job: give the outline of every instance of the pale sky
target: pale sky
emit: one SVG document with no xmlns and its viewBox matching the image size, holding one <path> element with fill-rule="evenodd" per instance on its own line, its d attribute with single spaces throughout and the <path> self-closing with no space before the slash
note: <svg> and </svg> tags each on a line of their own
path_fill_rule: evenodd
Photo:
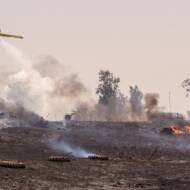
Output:
<svg viewBox="0 0 190 190">
<path fill-rule="evenodd" d="M 186 99 L 184 90 L 180 86 L 182 81 L 190 76 L 190 0 L 19 0 L 15 1 L 11 0 L 0 0 L 0 28 L 5 32 L 14 33 L 24 35 L 25 39 L 21 40 L 11 39 L 10 42 L 23 51 L 29 56 L 33 57 L 44 54 L 51 54 L 61 62 L 79 73 L 80 77 L 90 89 L 94 90 L 97 85 L 98 70 L 103 69 L 108 69 L 121 78 L 121 90 L 127 94 L 129 85 L 133 85 L 137 84 L 143 92 L 156 92 L 160 93 L 161 101 L 161 105 L 168 108 L 168 92 L 171 91 L 172 97 L 172 111 L 184 112 L 190 108 L 190 99 Z M 6 62 L 8 66 L 12 60 L 8 56 L 5 52 L 0 52 L 0 62 Z"/>
</svg>

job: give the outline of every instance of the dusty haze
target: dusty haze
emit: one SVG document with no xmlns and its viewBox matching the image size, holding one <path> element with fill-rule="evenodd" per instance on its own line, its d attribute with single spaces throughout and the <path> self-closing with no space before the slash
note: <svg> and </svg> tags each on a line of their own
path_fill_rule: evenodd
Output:
<svg viewBox="0 0 190 190">
<path fill-rule="evenodd" d="M 58 60 L 77 72 L 88 87 L 94 90 L 97 84 L 97 74 L 99 69 L 109 69 L 117 75 L 121 77 L 121 90 L 128 93 L 128 86 L 137 84 L 145 92 L 158 92 L 160 95 L 160 103 L 168 109 L 168 98 L 169 90 L 171 93 L 172 111 L 180 111 L 185 112 L 189 107 L 190 103 L 189 99 L 185 99 L 185 95 L 184 90 L 180 87 L 182 81 L 190 75 L 189 57 L 190 43 L 190 26 L 189 24 L 190 14 L 189 10 L 190 4 L 189 0 L 162 0 L 158 1 L 146 0 L 99 0 L 95 1 L 83 0 L 79 1 L 75 0 L 68 1 L 64 0 L 40 0 L 42 1 L 30 0 L 26 1 L 22 0 L 18 2 L 9 0 L 4 1 L 0 0 L 1 5 L 0 9 L 1 15 L 1 29 L 6 32 L 11 32 L 24 35 L 25 39 L 23 41 L 17 40 L 10 40 L 14 45 L 25 52 L 32 58 L 42 54 L 51 54 Z M 0 51 L 0 68 L 7 71 L 6 67 L 12 67 L 14 60 L 3 51 Z M 6 76 L 6 71 L 1 78 Z"/>
</svg>

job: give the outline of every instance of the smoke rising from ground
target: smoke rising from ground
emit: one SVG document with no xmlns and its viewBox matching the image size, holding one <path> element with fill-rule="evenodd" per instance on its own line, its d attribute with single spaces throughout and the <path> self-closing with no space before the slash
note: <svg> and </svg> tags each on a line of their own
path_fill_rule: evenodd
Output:
<svg viewBox="0 0 190 190">
<path fill-rule="evenodd" d="M 24 53 L 12 45 L 7 42 L 2 40 L 0 44 L 5 50 L 18 64 L 11 65 L 6 71 L 2 69 L 0 72 L 0 76 L 5 76 L 0 84 L 1 89 L 0 94 L 1 110 L 4 105 L 9 105 L 9 110 L 17 107 L 32 111 L 40 115 L 45 117 L 49 114 L 49 119 L 62 119 L 65 113 L 74 112 L 74 118 L 77 120 L 113 121 L 141 121 L 147 119 L 147 114 L 157 111 L 158 99 L 158 94 L 148 94 L 143 97 L 143 93 L 139 90 L 137 86 L 133 87 L 130 87 L 130 94 L 129 98 L 123 94 L 118 89 L 118 93 L 114 96 L 108 99 L 107 105 L 100 104 L 93 100 L 92 99 L 88 90 L 78 77 L 77 73 L 69 72 L 66 67 L 53 57 L 49 55 L 45 56 L 41 56 L 33 60 L 24 55 Z"/>
<path fill-rule="evenodd" d="M 87 101 L 87 97 L 88 92 L 86 88 L 79 78 L 76 73 L 67 73 L 63 65 L 58 62 L 57 60 L 50 56 L 45 56 L 41 57 L 35 62 L 28 58 L 19 50 L 7 42 L 2 40 L 0 43 L 3 48 L 19 63 L 18 68 L 15 72 L 10 72 L 6 79 L 4 84 L 1 87 L 1 91 L 0 95 L 4 103 L 15 105 L 26 108 L 26 109 L 34 112 L 43 116 L 49 115 L 53 120 L 56 114 L 56 118 L 62 119 L 65 112 L 69 112 L 76 107 L 77 104 L 82 101 Z"/>
<path fill-rule="evenodd" d="M 147 93 L 145 96 L 145 108 L 147 113 L 153 113 L 158 111 L 159 98 L 159 94 L 153 93 Z"/>
<path fill-rule="evenodd" d="M 62 141 L 59 142 L 59 141 L 52 142 L 50 143 L 52 148 L 55 150 L 63 152 L 66 154 L 72 153 L 71 154 L 74 156 L 80 158 L 89 158 L 87 157 L 95 154 L 90 153 L 83 149 L 79 147 L 73 146 L 68 144 L 62 140 Z"/>
<path fill-rule="evenodd" d="M 120 92 L 115 97 L 109 98 L 108 103 L 107 105 L 99 104 L 90 105 L 85 103 L 82 103 L 78 105 L 73 113 L 74 113 L 74 118 L 77 120 L 98 121 L 117 121 L 121 122 L 130 121 L 147 121 L 149 118 L 149 114 L 159 112 L 159 106 L 158 108 L 159 99 L 159 95 L 155 93 L 149 93 L 144 96 L 137 86 L 134 87 L 130 87 L 130 94 L 129 98 Z"/>
<path fill-rule="evenodd" d="M 111 98 L 109 100 L 107 105 L 105 105 L 97 103 L 92 104 L 82 103 L 77 106 L 73 113 L 74 113 L 74 118 L 77 120 L 96 121 L 128 121 L 128 102 L 127 97 L 126 97 L 121 93 L 119 93 L 117 97 Z"/>
<path fill-rule="evenodd" d="M 75 120 L 97 121 L 117 121 L 121 122 L 130 121 L 146 121 L 148 120 L 150 115 L 154 113 L 160 112 L 160 108 L 158 107 L 159 101 L 159 94 L 154 93 L 150 93 L 146 94 L 145 95 L 143 100 L 143 93 L 138 90 L 134 88 L 130 88 L 131 91 L 129 99 L 121 93 L 119 93 L 117 97 L 113 98 L 114 99 L 110 98 L 110 99 L 107 106 L 99 104 L 96 104 L 90 105 L 86 103 L 82 103 L 78 104 L 74 112 L 73 111 Z"/>
</svg>

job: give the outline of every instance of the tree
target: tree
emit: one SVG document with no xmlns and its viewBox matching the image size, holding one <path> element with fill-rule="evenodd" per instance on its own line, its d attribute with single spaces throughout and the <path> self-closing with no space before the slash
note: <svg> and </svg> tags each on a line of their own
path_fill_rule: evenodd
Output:
<svg viewBox="0 0 190 190">
<path fill-rule="evenodd" d="M 120 78 L 114 77 L 113 73 L 112 73 L 108 70 L 100 70 L 99 75 L 99 82 L 98 87 L 95 93 L 99 95 L 99 103 L 104 105 L 108 105 L 110 100 L 116 98 L 118 93 L 119 87 Z"/>
<path fill-rule="evenodd" d="M 129 98 L 130 106 L 130 110 L 132 119 L 141 119 L 143 116 L 143 103 L 142 105 L 143 93 L 139 90 L 138 86 L 132 87 L 131 85 L 130 88 L 130 100 Z"/>
<path fill-rule="evenodd" d="M 119 92 L 116 98 L 115 99 L 115 109 L 116 117 L 117 121 L 124 121 L 128 120 L 128 97 L 123 94 L 123 93 L 119 91 Z"/>
<path fill-rule="evenodd" d="M 182 82 L 182 86 L 186 91 L 186 96 L 188 97 L 190 93 L 190 79 L 188 78 Z"/>
</svg>

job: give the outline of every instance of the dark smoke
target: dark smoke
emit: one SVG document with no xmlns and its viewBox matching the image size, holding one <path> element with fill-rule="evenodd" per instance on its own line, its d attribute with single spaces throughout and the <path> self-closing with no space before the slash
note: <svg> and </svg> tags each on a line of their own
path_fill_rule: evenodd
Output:
<svg viewBox="0 0 190 190">
<path fill-rule="evenodd" d="M 66 69 L 64 65 L 60 63 L 57 59 L 50 55 L 42 55 L 36 58 L 35 58 L 33 66 L 34 70 L 38 71 L 41 76 L 44 77 L 56 78 L 60 78 L 66 75 Z"/>
<path fill-rule="evenodd" d="M 87 92 L 87 88 L 84 85 L 79 79 L 78 75 L 77 74 L 73 74 L 69 76 L 58 80 L 55 82 L 55 86 L 54 90 L 52 94 L 54 97 L 54 95 L 59 96 L 63 96 L 69 98 L 75 98 L 82 93 L 86 93 Z"/>
<path fill-rule="evenodd" d="M 155 93 L 147 93 L 145 96 L 145 108 L 148 115 L 152 113 L 158 112 L 159 96 L 159 94 Z"/>
</svg>

